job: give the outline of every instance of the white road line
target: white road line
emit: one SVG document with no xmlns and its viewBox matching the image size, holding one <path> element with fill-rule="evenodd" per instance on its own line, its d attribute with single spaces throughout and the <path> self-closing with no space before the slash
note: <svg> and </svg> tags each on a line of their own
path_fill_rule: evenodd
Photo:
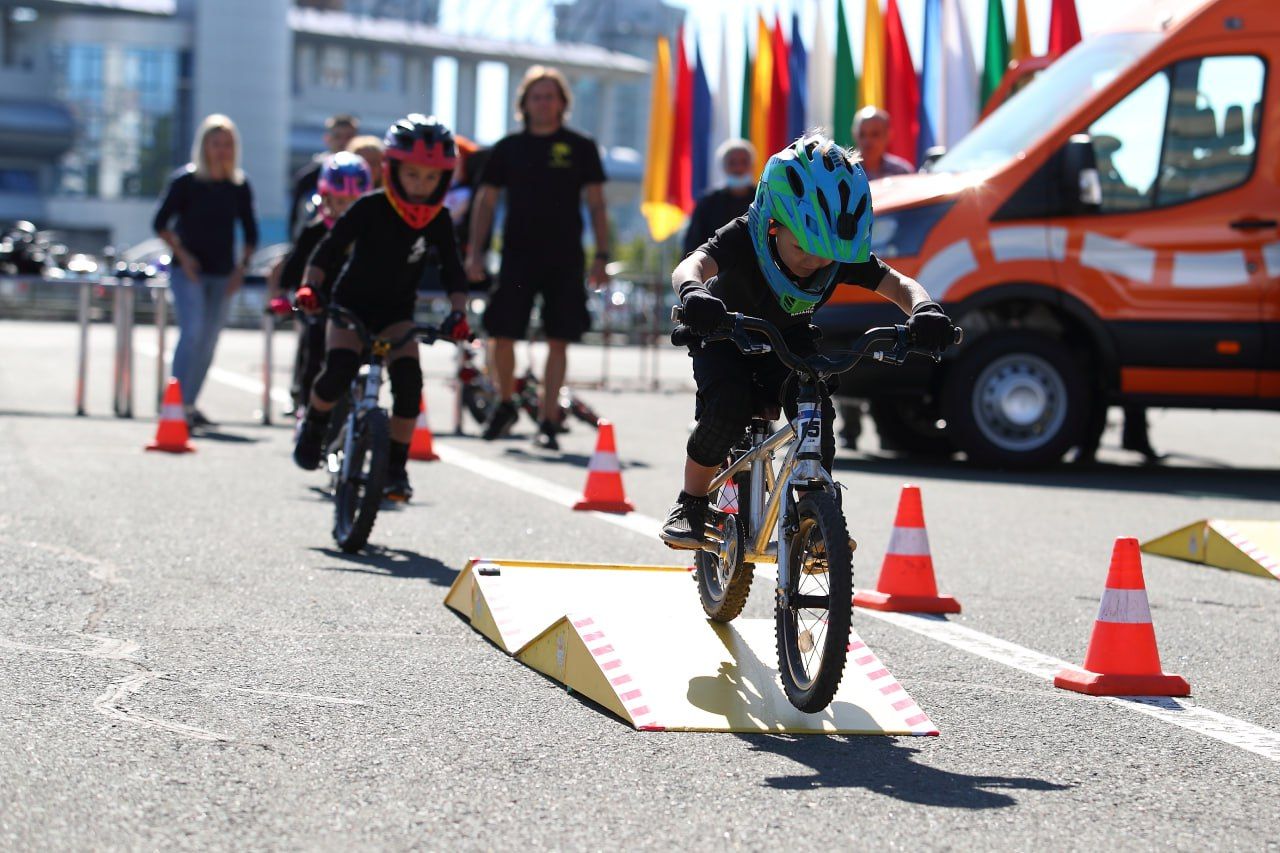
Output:
<svg viewBox="0 0 1280 853">
<path fill-rule="evenodd" d="M 1145 697 L 1089 697 L 1081 695 L 1082 700 L 1102 701 L 1159 719 L 1280 763 L 1280 733 L 1195 705 L 1184 699 Z M 1067 662 L 939 617 L 881 612 L 861 608 L 858 613 L 873 617 L 961 650 L 1050 681 Z M 574 491 L 500 463 L 482 458 L 437 440 L 435 449 L 444 462 L 491 480 L 566 507 L 572 507 L 579 497 Z M 650 538 L 656 538 L 661 526 L 660 520 L 637 513 L 623 515 L 589 512 L 584 514 Z M 225 370 L 211 369 L 209 378 L 251 393 L 262 394 L 262 382 Z M 273 398 L 279 394 L 287 402 L 287 393 L 278 388 Z"/>
</svg>

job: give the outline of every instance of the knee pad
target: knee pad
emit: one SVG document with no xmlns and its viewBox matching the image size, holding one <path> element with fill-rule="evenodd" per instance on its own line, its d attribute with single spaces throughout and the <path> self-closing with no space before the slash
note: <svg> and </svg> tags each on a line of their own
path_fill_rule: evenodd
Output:
<svg viewBox="0 0 1280 853">
<path fill-rule="evenodd" d="M 698 394 L 699 414 L 698 422 L 687 443 L 687 455 L 697 464 L 707 467 L 720 465 L 743 434 L 750 422 L 752 413 L 752 395 L 740 393 L 735 389 L 714 386 Z"/>
<path fill-rule="evenodd" d="M 336 402 L 357 376 L 361 362 L 359 353 L 348 349 L 334 348 L 326 353 L 323 368 L 314 381 L 312 390 L 315 395 L 326 402 Z"/>
<path fill-rule="evenodd" d="M 387 370 L 391 385 L 393 398 L 392 415 L 401 418 L 416 418 L 419 412 L 423 387 L 423 376 L 421 366 L 416 356 L 397 359 L 391 362 Z"/>
</svg>

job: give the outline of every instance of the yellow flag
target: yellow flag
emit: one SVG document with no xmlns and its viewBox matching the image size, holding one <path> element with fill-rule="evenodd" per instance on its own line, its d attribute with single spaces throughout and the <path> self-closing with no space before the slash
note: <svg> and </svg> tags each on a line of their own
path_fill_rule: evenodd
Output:
<svg viewBox="0 0 1280 853">
<path fill-rule="evenodd" d="M 773 63 L 771 30 L 763 15 L 758 14 L 757 39 L 752 81 L 752 91 L 750 133 L 750 139 L 757 152 L 757 166 L 760 172 L 774 152 L 769 150 L 769 125 Z"/>
<path fill-rule="evenodd" d="M 673 139 L 673 110 L 671 88 L 671 58 L 669 41 L 664 37 L 657 39 L 657 54 L 653 69 L 651 88 L 651 105 L 646 165 L 644 177 L 641 210 L 647 220 L 651 236 L 656 242 L 663 242 L 679 230 L 685 218 L 682 210 L 667 201 L 669 172 Z"/>
<path fill-rule="evenodd" d="M 1011 48 L 1011 59 L 1015 61 L 1023 61 L 1032 55 L 1030 42 L 1029 27 L 1025 0 L 1017 0 L 1016 9 L 1016 17 L 1015 36 Z"/>
<path fill-rule="evenodd" d="M 885 100 L 885 28 L 880 6 L 880 0 L 867 0 L 864 38 L 863 65 L 860 86 L 860 106 L 877 106 L 883 108 Z"/>
</svg>

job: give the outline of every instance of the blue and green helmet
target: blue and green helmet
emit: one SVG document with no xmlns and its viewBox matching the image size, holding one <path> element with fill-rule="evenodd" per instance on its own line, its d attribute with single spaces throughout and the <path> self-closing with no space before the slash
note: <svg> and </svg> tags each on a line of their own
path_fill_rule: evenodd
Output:
<svg viewBox="0 0 1280 853">
<path fill-rule="evenodd" d="M 748 214 L 748 223 L 759 267 L 783 310 L 794 316 L 814 311 L 833 285 L 838 263 L 866 262 L 870 255 L 870 236 L 874 217 L 866 174 L 845 150 L 824 136 L 813 134 L 802 137 L 767 161 Z M 792 278 L 779 259 L 775 239 L 769 230 L 776 225 L 790 230 L 804 252 L 836 261 L 803 281 Z"/>
</svg>

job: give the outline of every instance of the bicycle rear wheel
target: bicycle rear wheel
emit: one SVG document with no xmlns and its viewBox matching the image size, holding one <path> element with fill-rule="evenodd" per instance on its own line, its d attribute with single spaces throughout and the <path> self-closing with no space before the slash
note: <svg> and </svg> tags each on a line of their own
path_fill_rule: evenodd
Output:
<svg viewBox="0 0 1280 853">
<path fill-rule="evenodd" d="M 835 497 L 825 492 L 809 492 L 802 496 L 796 506 L 798 526 L 789 544 L 786 607 L 780 601 L 775 610 L 776 636 L 781 680 L 789 701 L 802 712 L 815 713 L 827 707 L 838 689 L 846 661 L 851 625 L 852 599 L 852 554 L 845 520 Z"/>
<path fill-rule="evenodd" d="M 704 612 L 713 621 L 727 623 L 740 615 L 748 599 L 754 574 L 754 564 L 743 562 L 750 532 L 746 523 L 749 513 L 750 472 L 741 472 L 732 479 L 738 488 L 737 513 L 719 512 L 712 526 L 723 540 L 717 552 L 698 551 L 695 556 L 696 571 L 695 575 Z M 719 502 L 720 492 L 710 496 L 713 507 Z"/>
<path fill-rule="evenodd" d="M 385 412 L 375 408 L 356 418 L 356 433 L 345 479 L 339 472 L 334 493 L 335 509 L 333 535 L 342 550 L 347 553 L 359 551 L 367 542 L 381 504 L 389 450 L 389 423 Z M 345 442 L 345 431 L 350 427 L 345 425 L 340 440 Z"/>
</svg>

